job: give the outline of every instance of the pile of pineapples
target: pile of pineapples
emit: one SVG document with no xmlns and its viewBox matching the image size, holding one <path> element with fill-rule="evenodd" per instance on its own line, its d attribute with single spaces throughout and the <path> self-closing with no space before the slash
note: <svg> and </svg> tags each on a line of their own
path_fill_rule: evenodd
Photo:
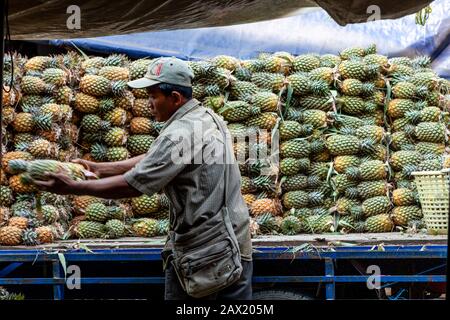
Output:
<svg viewBox="0 0 450 320">
<path fill-rule="evenodd" d="M 419 170 L 438 170 L 450 164 L 443 155 L 448 153 L 449 105 L 448 92 L 450 85 L 431 70 L 429 58 L 390 58 L 376 53 L 375 45 L 367 48 L 352 47 L 344 50 L 337 55 L 306 54 L 297 56 L 284 52 L 260 55 L 254 59 L 242 61 L 230 56 L 218 56 L 210 60 L 189 62 L 195 74 L 193 95 L 224 118 L 233 137 L 234 152 L 242 175 L 241 190 L 251 215 L 252 234 L 286 234 L 338 232 L 388 232 L 412 227 L 423 228 L 422 214 L 411 172 Z M 79 157 L 92 161 L 119 161 L 147 152 L 164 124 L 153 120 L 147 106 L 148 97 L 145 89 L 130 89 L 125 83 L 145 75 L 150 59 L 130 61 L 126 56 L 114 54 L 107 57 L 91 57 L 70 53 L 49 57 L 39 56 L 28 59 L 17 54 L 6 55 L 4 59 L 4 83 L 2 107 L 2 159 L 0 201 L 0 245 L 34 245 L 66 238 L 118 238 L 128 236 L 152 237 L 166 234 L 169 227 L 168 199 L 163 193 L 118 201 L 108 201 L 88 196 L 64 197 L 38 191 L 16 166 L 24 161 L 47 159 L 66 162 Z M 55 161 L 48 161 L 37 164 L 40 171 L 56 166 Z"/>
<path fill-rule="evenodd" d="M 449 126 L 448 81 L 439 78 L 430 68 L 430 59 L 426 57 L 411 58 L 401 57 L 392 59 L 376 53 L 376 46 L 366 48 L 352 47 L 344 50 L 337 55 L 321 55 L 309 54 L 293 56 L 285 52 L 259 55 L 256 59 L 241 61 L 229 56 L 218 56 L 209 61 L 190 62 L 195 74 L 194 96 L 223 116 L 234 139 L 234 148 L 242 173 L 241 190 L 251 213 L 253 234 L 269 233 L 286 234 L 337 232 L 389 232 L 411 228 L 424 229 L 423 217 L 411 173 L 420 170 L 440 170 L 445 164 L 443 155 L 448 153 L 447 135 Z M 279 164 L 274 159 L 251 161 L 256 152 L 271 152 L 270 140 L 279 140 Z M 259 134 L 257 142 L 238 138 L 262 130 L 269 130 Z"/>
<path fill-rule="evenodd" d="M 111 55 L 105 58 L 99 57 L 90 58 L 70 52 L 64 55 L 49 57 L 39 56 L 27 59 L 17 54 L 5 55 L 4 82 L 4 94 L 2 104 L 2 160 L 0 202 L 0 245 L 36 245 L 70 237 L 79 238 L 117 238 L 127 236 L 153 236 L 165 234 L 168 228 L 168 202 L 166 196 L 159 194 L 113 202 L 91 197 L 64 197 L 38 191 L 29 178 L 40 177 L 44 171 L 53 171 L 60 167 L 68 168 L 75 178 L 84 178 L 77 165 L 58 163 L 81 157 L 93 161 L 118 161 L 147 152 L 162 125 L 151 120 L 147 106 L 148 98 L 145 90 L 128 90 L 127 81 L 143 77 L 150 61 L 145 59 L 132 62 L 122 55 Z"/>
</svg>

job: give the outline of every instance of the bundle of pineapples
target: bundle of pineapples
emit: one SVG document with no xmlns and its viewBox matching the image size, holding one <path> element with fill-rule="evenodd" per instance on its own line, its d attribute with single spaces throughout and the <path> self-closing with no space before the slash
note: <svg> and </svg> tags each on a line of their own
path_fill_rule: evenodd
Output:
<svg viewBox="0 0 450 320">
<path fill-rule="evenodd" d="M 32 245 L 51 242 L 62 237 L 67 229 L 71 214 L 69 209 L 70 205 L 66 198 L 43 192 L 38 193 L 35 187 L 20 170 L 16 171 L 9 164 L 10 160 L 27 162 L 36 159 L 58 159 L 67 160 L 76 156 L 77 150 L 73 145 L 77 140 L 77 128 L 71 123 L 72 109 L 70 105 L 72 101 L 73 73 L 76 68 L 78 56 L 71 54 L 49 57 L 38 56 L 27 60 L 15 54 L 6 57 L 10 62 L 5 69 L 14 75 L 12 84 L 8 73 L 5 80 L 17 93 L 18 100 L 11 99 L 11 91 L 7 100 L 14 101 L 14 104 L 2 102 L 4 119 L 3 124 L 8 134 L 3 141 L 2 155 L 1 220 L 4 225 L 0 230 L 0 243 L 6 245 L 17 245 L 21 244 Z"/>
<path fill-rule="evenodd" d="M 411 173 L 415 171 L 440 171 L 444 164 L 443 154 L 448 153 L 448 131 L 450 123 L 448 113 L 448 103 L 442 94 L 448 92 L 448 83 L 438 78 L 431 68 L 430 59 L 426 57 L 417 58 L 412 60 L 404 57 L 391 59 L 389 73 L 392 84 L 392 98 L 387 104 L 387 114 L 391 132 L 390 144 L 392 151 L 390 159 L 390 164 L 394 173 L 395 189 L 393 193 L 393 200 L 395 207 L 392 212 L 392 218 L 395 224 L 402 227 L 419 223 L 422 216 L 417 194 Z"/>
</svg>

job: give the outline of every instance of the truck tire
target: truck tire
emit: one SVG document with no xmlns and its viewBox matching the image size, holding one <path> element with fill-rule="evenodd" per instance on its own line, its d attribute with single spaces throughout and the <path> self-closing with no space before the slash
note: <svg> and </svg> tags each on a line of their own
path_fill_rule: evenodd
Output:
<svg viewBox="0 0 450 320">
<path fill-rule="evenodd" d="M 313 300 L 313 298 L 307 295 L 300 293 L 292 291 L 278 290 L 260 290 L 262 291 L 257 291 L 253 293 L 253 300 Z"/>
</svg>

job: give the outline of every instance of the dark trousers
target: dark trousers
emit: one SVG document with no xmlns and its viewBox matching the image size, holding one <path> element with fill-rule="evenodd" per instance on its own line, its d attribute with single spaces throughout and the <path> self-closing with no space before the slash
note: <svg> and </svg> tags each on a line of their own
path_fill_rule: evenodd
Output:
<svg viewBox="0 0 450 320">
<path fill-rule="evenodd" d="M 198 300 L 252 300 L 252 284 L 253 262 L 246 261 L 242 261 L 243 270 L 240 278 L 235 283 L 224 289 L 215 293 L 204 297 Z M 173 266 L 170 262 L 165 271 L 165 300 L 196 300 L 196 298 L 191 297 L 183 290 Z"/>
</svg>

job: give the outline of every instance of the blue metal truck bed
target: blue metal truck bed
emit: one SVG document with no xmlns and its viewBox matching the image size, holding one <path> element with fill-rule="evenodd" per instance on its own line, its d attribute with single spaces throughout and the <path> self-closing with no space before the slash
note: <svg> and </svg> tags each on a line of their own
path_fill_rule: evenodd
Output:
<svg viewBox="0 0 450 320">
<path fill-rule="evenodd" d="M 379 293 L 381 289 L 396 287 L 396 291 L 411 295 L 411 285 L 416 288 L 433 287 L 433 284 L 445 284 L 446 278 L 447 237 L 417 234 L 388 233 L 390 234 L 372 234 L 273 236 L 263 236 L 253 239 L 254 251 L 254 274 L 253 281 L 255 292 L 259 292 L 279 290 L 292 292 L 309 290 L 309 297 L 313 296 L 326 299 L 349 298 L 345 293 L 337 295 L 337 288 L 344 288 L 348 293 L 352 285 L 367 290 L 367 284 L 376 280 L 380 283 L 375 291 Z M 45 298 L 61 299 L 85 298 L 95 291 L 95 297 L 128 298 L 126 288 L 136 286 L 147 286 L 155 295 L 148 296 L 144 294 L 142 298 L 162 299 L 162 289 L 164 282 L 160 254 L 165 238 L 124 238 L 119 240 L 98 239 L 94 240 L 69 240 L 36 247 L 0 247 L 0 286 L 13 286 L 16 291 L 23 289 L 41 287 L 51 288 L 51 295 L 47 289 Z M 31 296 L 39 298 L 44 291 L 31 291 Z M 118 296 L 110 296 L 114 288 L 118 289 Z M 74 287 L 77 283 L 83 290 Z"/>
</svg>

